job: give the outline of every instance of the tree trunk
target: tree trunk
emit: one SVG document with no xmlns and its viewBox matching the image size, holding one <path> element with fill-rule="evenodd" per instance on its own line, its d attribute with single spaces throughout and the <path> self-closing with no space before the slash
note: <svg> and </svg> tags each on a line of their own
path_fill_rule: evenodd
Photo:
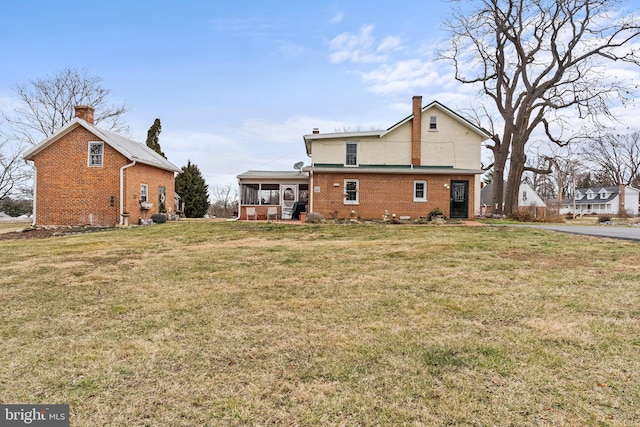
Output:
<svg viewBox="0 0 640 427">
<path fill-rule="evenodd" d="M 491 213 L 497 215 L 504 215 L 503 205 L 504 173 L 504 168 L 494 165 L 494 171 L 492 183 L 493 187 L 491 205 Z"/>
<path fill-rule="evenodd" d="M 509 174 L 505 193 L 505 205 L 504 214 L 508 215 L 512 213 L 517 212 L 519 199 L 519 189 L 526 160 L 526 156 L 524 153 L 524 144 L 519 144 L 514 141 L 511 154 Z"/>
</svg>

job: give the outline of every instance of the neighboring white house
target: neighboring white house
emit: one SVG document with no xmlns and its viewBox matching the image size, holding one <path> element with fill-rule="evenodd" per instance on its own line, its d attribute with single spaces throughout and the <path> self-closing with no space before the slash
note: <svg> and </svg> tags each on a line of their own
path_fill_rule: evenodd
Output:
<svg viewBox="0 0 640 427">
<path fill-rule="evenodd" d="M 546 204 L 543 199 L 539 196 L 535 190 L 526 183 L 522 182 L 519 188 L 518 195 L 518 209 L 532 208 L 534 214 L 536 217 L 541 210 L 536 208 L 546 208 Z M 491 206 L 492 202 L 493 184 L 485 184 L 481 190 L 481 215 L 487 215 L 496 210 L 496 209 Z M 540 215 L 544 215 L 544 211 L 543 209 Z M 505 185 L 505 191 L 506 189 L 506 183 Z"/>
<path fill-rule="evenodd" d="M 594 187 L 577 189 L 575 193 L 575 204 L 573 198 L 565 199 L 562 204 L 560 211 L 561 214 L 569 214 L 574 213 L 574 203 L 575 205 L 575 214 L 579 215 L 592 214 L 605 214 L 618 215 L 622 209 L 629 215 L 638 215 L 640 202 L 640 190 L 622 184 L 618 186 Z"/>
</svg>

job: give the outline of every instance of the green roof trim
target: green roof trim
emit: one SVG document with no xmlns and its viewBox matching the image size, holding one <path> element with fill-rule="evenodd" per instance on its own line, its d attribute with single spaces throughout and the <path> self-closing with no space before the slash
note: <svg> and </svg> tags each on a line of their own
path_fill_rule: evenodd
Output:
<svg viewBox="0 0 640 427">
<path fill-rule="evenodd" d="M 436 169 L 454 169 L 454 167 L 449 165 L 445 166 L 425 165 L 416 166 L 406 165 L 395 165 L 373 164 L 362 164 L 358 166 L 345 166 L 342 164 L 317 163 L 312 166 L 318 168 L 343 168 L 349 170 L 365 169 L 369 168 L 388 169 L 421 169 L 425 170 Z"/>
</svg>

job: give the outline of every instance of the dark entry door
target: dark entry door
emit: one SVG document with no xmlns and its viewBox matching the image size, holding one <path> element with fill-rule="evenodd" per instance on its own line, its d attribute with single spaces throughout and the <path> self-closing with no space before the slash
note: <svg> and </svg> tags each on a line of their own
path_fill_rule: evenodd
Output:
<svg viewBox="0 0 640 427">
<path fill-rule="evenodd" d="M 468 191 L 469 181 L 465 180 L 452 180 L 450 188 L 450 214 L 451 218 L 468 218 Z"/>
</svg>

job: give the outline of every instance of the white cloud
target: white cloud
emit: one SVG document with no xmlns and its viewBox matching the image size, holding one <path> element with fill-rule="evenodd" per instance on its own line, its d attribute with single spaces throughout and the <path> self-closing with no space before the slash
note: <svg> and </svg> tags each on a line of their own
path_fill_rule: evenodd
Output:
<svg viewBox="0 0 640 427">
<path fill-rule="evenodd" d="M 300 56 L 304 53 L 305 49 L 304 47 L 298 44 L 290 42 L 286 42 L 281 45 L 278 50 L 283 56 L 289 59 L 296 58 Z"/>
<path fill-rule="evenodd" d="M 386 64 L 373 71 L 361 74 L 364 82 L 370 84 L 369 90 L 375 93 L 382 94 L 398 94 L 418 92 L 427 89 L 441 88 L 451 87 L 453 79 L 452 76 L 439 70 L 434 62 L 417 59 L 411 59 L 409 60 L 399 61 L 391 65 Z"/>
<path fill-rule="evenodd" d="M 376 50 L 380 53 L 390 52 L 396 50 L 400 49 L 402 47 L 400 38 L 395 36 L 388 36 L 382 41 Z"/>
<path fill-rule="evenodd" d="M 281 123 L 265 120 L 258 119 L 245 121 L 242 127 L 242 131 L 247 134 L 253 139 L 257 139 L 263 141 L 273 144 L 283 144 L 298 143 L 303 147 L 303 135 L 309 134 L 316 128 L 328 133 L 345 125 L 342 122 L 313 118 L 305 116 L 299 116 L 288 119 Z"/>
<path fill-rule="evenodd" d="M 329 23 L 335 24 L 338 23 L 342 22 L 342 21 L 344 18 L 344 13 L 340 12 L 339 12 L 335 14 L 334 14 L 329 21 Z"/>
<path fill-rule="evenodd" d="M 339 63 L 347 61 L 355 63 L 368 63 L 381 62 L 387 60 L 390 52 L 401 48 L 401 41 L 399 37 L 389 36 L 377 43 L 376 39 L 372 34 L 374 26 L 370 24 L 362 27 L 358 34 L 346 32 L 340 34 L 333 39 L 330 44 L 330 49 L 332 52 L 329 56 L 330 63 Z"/>
<path fill-rule="evenodd" d="M 235 186 L 237 175 L 248 170 L 291 170 L 294 163 L 301 161 L 309 163 L 302 135 L 311 133 L 314 128 L 319 128 L 325 132 L 333 132 L 345 124 L 341 122 L 314 118 L 306 116 L 297 116 L 278 122 L 260 119 L 246 120 L 238 126 L 207 132 L 193 132 L 186 129 L 170 132 L 162 132 L 161 145 L 168 159 L 178 167 L 186 165 L 189 160 L 198 166 L 209 187 L 231 184 Z"/>
</svg>

